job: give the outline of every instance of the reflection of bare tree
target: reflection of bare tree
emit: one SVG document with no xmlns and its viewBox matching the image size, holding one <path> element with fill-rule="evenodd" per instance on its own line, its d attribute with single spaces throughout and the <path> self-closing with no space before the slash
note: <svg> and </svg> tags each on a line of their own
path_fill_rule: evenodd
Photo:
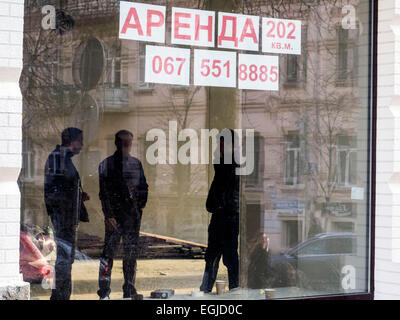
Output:
<svg viewBox="0 0 400 320">
<path fill-rule="evenodd" d="M 338 33 L 341 28 L 341 16 L 342 8 L 349 1 L 329 1 L 325 0 L 317 1 L 251 1 L 243 0 L 243 13 L 270 17 L 302 20 L 305 38 L 302 45 L 303 51 L 301 56 L 295 57 L 284 55 L 280 56 L 281 89 L 279 93 L 270 93 L 265 102 L 265 109 L 276 118 L 275 123 L 281 137 L 285 137 L 290 129 L 299 134 L 301 153 L 301 179 L 304 186 L 304 198 L 308 204 L 307 209 L 308 214 L 307 221 L 311 224 L 310 228 L 314 230 L 326 230 L 327 218 L 324 226 L 314 226 L 318 221 L 315 217 L 316 206 L 322 208 L 323 218 L 326 213 L 325 209 L 334 198 L 338 188 L 337 153 L 337 139 L 339 134 L 353 134 L 359 109 L 357 94 L 354 89 L 356 72 L 355 55 L 348 61 L 353 62 L 353 69 L 345 70 L 338 69 L 339 50 L 338 45 Z M 290 58 L 294 62 L 297 73 L 297 78 L 295 82 L 288 81 L 289 77 L 288 63 Z M 346 40 L 348 47 L 355 48 L 358 42 L 355 30 L 351 37 Z M 273 151 L 281 161 L 285 161 L 285 151 Z M 262 120 L 252 118 L 250 122 L 255 128 L 260 127 Z M 247 120 L 251 118 L 249 112 L 245 107 L 244 114 Z M 349 50 L 348 54 L 355 53 Z"/>
<path fill-rule="evenodd" d="M 63 68 L 61 53 L 61 48 L 66 48 L 72 45 L 72 38 L 66 34 L 63 37 L 58 30 L 44 30 L 40 27 L 33 30 L 26 29 L 24 33 L 24 67 L 21 76 L 20 82 L 24 103 L 24 111 L 23 115 L 24 125 L 24 134 L 29 135 L 29 139 L 40 145 L 44 141 L 50 136 L 58 136 L 65 126 L 63 119 L 71 113 L 75 106 L 79 104 L 80 100 L 84 93 L 76 90 L 69 84 L 65 83 L 62 76 Z M 38 19 L 32 19 L 35 23 L 32 25 L 37 25 Z M 33 13 L 31 17 L 36 17 Z"/>
<path fill-rule="evenodd" d="M 194 164 L 183 164 L 178 160 L 177 164 L 169 164 L 162 169 L 171 173 L 171 178 L 169 192 L 172 192 L 176 198 L 176 211 L 172 212 L 168 222 L 169 229 L 174 235 L 176 226 L 193 228 L 196 227 L 192 220 L 193 219 L 190 207 L 197 198 L 202 190 L 202 182 L 205 177 L 205 172 L 200 165 Z M 202 88 L 194 86 L 186 87 L 166 86 L 159 90 L 162 97 L 168 107 L 163 114 L 158 120 L 161 128 L 168 127 L 168 121 L 177 121 L 177 131 L 178 135 L 184 129 L 195 129 L 200 137 L 200 131 L 196 129 L 196 125 L 193 121 L 198 120 L 193 113 L 196 108 L 202 108 L 201 115 L 205 114 L 204 106 L 199 106 L 196 100 Z M 190 140 L 177 142 L 178 151 L 181 146 Z M 187 220 L 184 224 L 181 222 Z M 181 221 L 179 224 L 178 219 Z M 205 124 L 204 122 L 201 127 Z"/>
</svg>

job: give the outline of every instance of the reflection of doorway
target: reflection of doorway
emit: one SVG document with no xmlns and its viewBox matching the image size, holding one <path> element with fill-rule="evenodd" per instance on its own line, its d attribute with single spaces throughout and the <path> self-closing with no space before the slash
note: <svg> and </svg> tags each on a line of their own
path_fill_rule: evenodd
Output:
<svg viewBox="0 0 400 320">
<path fill-rule="evenodd" d="M 245 215 L 246 223 L 246 240 L 248 244 L 249 244 L 257 240 L 258 237 L 263 230 L 262 224 L 261 205 L 259 204 L 248 204 L 246 207 L 246 217 Z"/>
</svg>

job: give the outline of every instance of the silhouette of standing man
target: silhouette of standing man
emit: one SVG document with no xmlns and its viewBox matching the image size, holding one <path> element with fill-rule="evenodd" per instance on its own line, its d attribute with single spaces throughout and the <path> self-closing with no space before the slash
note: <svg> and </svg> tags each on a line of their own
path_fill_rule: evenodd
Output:
<svg viewBox="0 0 400 320">
<path fill-rule="evenodd" d="M 216 137 L 219 144 L 219 164 L 214 164 L 215 174 L 213 181 L 211 185 L 206 203 L 207 212 L 213 213 L 208 230 L 208 246 L 205 255 L 205 270 L 200 290 L 209 294 L 212 290 L 217 277 L 219 263 L 222 255 L 224 265 L 228 268 L 229 290 L 237 288 L 239 284 L 239 265 L 238 252 L 239 218 L 239 186 L 240 180 L 235 170 L 238 166 L 235 161 L 234 156 L 235 151 L 234 144 L 234 131 L 229 129 L 225 129 Z"/>
<path fill-rule="evenodd" d="M 124 254 L 123 261 L 124 284 L 123 287 L 123 298 L 138 299 L 142 299 L 142 296 L 137 294 L 135 286 L 137 248 L 142 215 L 142 211 L 146 204 L 148 195 L 148 186 L 144 174 L 141 162 L 130 155 L 132 146 L 133 134 L 125 130 L 121 130 L 115 136 L 115 143 L 117 150 L 113 155 L 103 161 L 99 167 L 100 198 L 102 203 L 102 207 L 105 218 L 105 243 L 102 256 L 100 260 L 99 279 L 99 287 L 98 294 L 101 299 L 109 299 L 111 278 L 111 273 L 113 265 L 113 259 L 118 249 L 122 237 Z"/>
<path fill-rule="evenodd" d="M 56 149 L 50 154 L 46 162 L 45 168 L 44 191 L 44 197 L 47 211 L 51 219 L 54 229 L 55 240 L 57 248 L 57 256 L 55 266 L 55 289 L 52 290 L 51 300 L 69 300 L 72 288 L 71 279 L 71 271 L 74 260 L 76 239 L 76 233 L 79 221 L 85 222 L 89 222 L 88 214 L 83 202 L 89 200 L 89 196 L 82 190 L 81 181 L 78 173 L 72 161 L 73 156 L 79 154 L 83 146 L 83 133 L 80 129 L 74 128 L 67 128 L 62 133 L 62 145 L 57 145 Z"/>
</svg>

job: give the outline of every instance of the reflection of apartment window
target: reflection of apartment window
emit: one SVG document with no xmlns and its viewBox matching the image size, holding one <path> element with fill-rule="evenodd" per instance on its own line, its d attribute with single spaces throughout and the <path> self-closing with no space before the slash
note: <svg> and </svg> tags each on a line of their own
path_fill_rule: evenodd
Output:
<svg viewBox="0 0 400 320">
<path fill-rule="evenodd" d="M 357 63 L 358 59 L 357 56 L 358 54 L 356 42 L 357 40 L 357 30 L 354 30 L 339 28 L 337 32 L 338 43 L 337 66 L 337 77 L 339 81 L 354 79 L 357 75 L 358 64 Z"/>
<path fill-rule="evenodd" d="M 34 171 L 35 165 L 34 159 L 33 148 L 32 143 L 28 140 L 23 140 L 22 164 L 22 167 L 25 179 L 30 180 L 34 178 L 34 177 L 35 169 Z"/>
<path fill-rule="evenodd" d="M 303 222 L 294 220 L 292 221 L 285 221 L 283 225 L 284 225 L 284 244 L 286 248 L 292 248 L 294 247 L 301 242 L 301 237 L 302 223 Z"/>
<path fill-rule="evenodd" d="M 300 154 L 300 139 L 299 135 L 295 134 L 291 134 L 286 137 L 286 157 L 285 180 L 286 185 L 295 185 L 299 184 L 300 180 L 300 165 L 301 161 Z"/>
<path fill-rule="evenodd" d="M 258 135 L 255 135 L 254 138 L 254 169 L 252 173 L 248 177 L 247 175 L 246 184 L 249 185 L 260 186 L 262 183 L 264 168 L 264 138 Z M 249 156 L 253 156 L 253 155 L 247 155 Z"/>
<path fill-rule="evenodd" d="M 308 59 L 308 26 L 306 25 L 302 27 L 302 43 L 303 41 L 302 50 L 302 73 L 303 81 L 306 81 L 307 77 Z"/>
<path fill-rule="evenodd" d="M 154 84 L 152 83 L 146 83 L 145 80 L 145 74 L 146 54 L 146 45 L 142 43 L 140 44 L 139 45 L 139 85 L 140 89 L 152 89 L 154 88 Z"/>
<path fill-rule="evenodd" d="M 109 70 L 109 83 L 111 87 L 115 88 L 119 88 L 121 85 L 121 45 L 118 45 L 116 49 L 111 52 L 111 55 L 108 60 Z"/>
<path fill-rule="evenodd" d="M 344 186 L 351 186 L 357 184 L 357 172 L 356 168 L 357 158 L 357 153 L 355 137 L 345 136 L 338 136 L 337 141 L 337 150 L 336 154 L 337 168 L 337 180 L 339 185 Z"/>
<path fill-rule="evenodd" d="M 301 55 L 286 55 L 286 79 L 287 85 L 291 86 L 293 85 L 297 86 L 296 83 L 300 81 L 306 82 L 307 76 L 307 47 L 308 37 L 307 26 L 302 26 L 302 50 Z"/>
<path fill-rule="evenodd" d="M 288 55 L 287 58 L 287 81 L 289 82 L 293 82 L 298 80 L 298 57 L 295 55 Z"/>
<path fill-rule="evenodd" d="M 341 81 L 347 78 L 348 70 L 348 42 L 349 36 L 348 29 L 340 28 L 338 32 L 338 77 Z"/>
</svg>

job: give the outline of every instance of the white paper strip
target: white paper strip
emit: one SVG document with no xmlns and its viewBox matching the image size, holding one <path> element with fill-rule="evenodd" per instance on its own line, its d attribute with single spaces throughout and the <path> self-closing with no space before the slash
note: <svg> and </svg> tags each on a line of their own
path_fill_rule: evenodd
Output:
<svg viewBox="0 0 400 320">
<path fill-rule="evenodd" d="M 262 52 L 281 54 L 292 54 L 301 55 L 301 21 L 297 20 L 290 20 L 267 18 L 262 18 Z"/>
<path fill-rule="evenodd" d="M 279 91 L 279 56 L 255 55 L 239 54 L 238 79 L 239 89 L 261 90 L 268 91 Z"/>
<path fill-rule="evenodd" d="M 194 50 L 194 85 L 201 86 L 230 87 L 236 87 L 236 58 L 237 54 L 234 52 L 203 50 Z"/>
<path fill-rule="evenodd" d="M 189 85 L 190 77 L 190 49 L 184 49 L 168 47 L 147 45 L 146 48 L 145 82 L 182 85 Z"/>
</svg>

